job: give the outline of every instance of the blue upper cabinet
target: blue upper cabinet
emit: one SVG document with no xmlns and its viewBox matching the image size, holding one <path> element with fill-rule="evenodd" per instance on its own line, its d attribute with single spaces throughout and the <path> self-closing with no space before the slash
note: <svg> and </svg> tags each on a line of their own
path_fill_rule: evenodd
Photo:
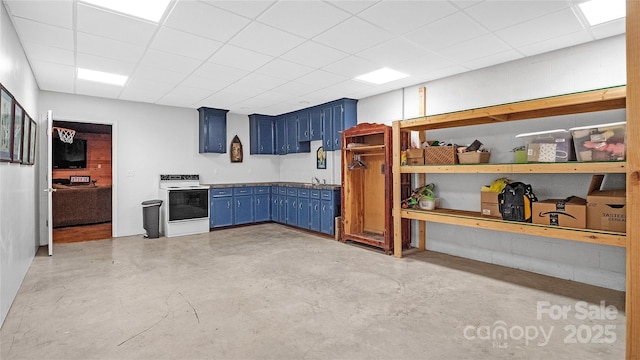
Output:
<svg viewBox="0 0 640 360">
<path fill-rule="evenodd" d="M 226 114 L 229 110 L 202 107 L 198 109 L 199 115 L 199 153 L 226 153 Z"/>
<path fill-rule="evenodd" d="M 330 150 L 341 150 L 342 146 L 341 142 L 342 136 L 342 131 L 354 126 L 357 124 L 357 100 L 349 99 L 344 99 L 328 104 L 323 110 L 323 114 L 328 119 L 324 119 L 323 123 L 326 127 L 329 122 L 331 130 L 327 131 L 327 127 L 324 128 L 324 142 L 325 150 L 329 149 Z M 328 145 L 330 141 L 332 145 Z"/>
<path fill-rule="evenodd" d="M 309 111 L 307 110 L 304 110 L 297 112 L 298 124 L 298 142 L 310 141 L 310 132 Z"/>
<path fill-rule="evenodd" d="M 275 139 L 276 145 L 275 154 L 282 155 L 287 154 L 287 136 L 285 117 L 283 116 L 278 116 L 275 121 L 275 132 L 276 136 Z"/>
<path fill-rule="evenodd" d="M 266 115 L 252 114 L 254 115 L 249 115 L 250 127 L 250 154 L 275 154 L 275 117 Z"/>
<path fill-rule="evenodd" d="M 286 141 L 287 147 L 286 153 L 298 153 L 298 145 L 297 137 L 298 139 L 297 119 L 297 115 L 294 113 L 286 115 L 285 120 L 286 124 Z"/>
<path fill-rule="evenodd" d="M 321 111 L 320 107 L 315 107 L 310 109 L 309 110 L 309 140 L 313 141 L 318 140 L 322 140 L 322 126 Z"/>
<path fill-rule="evenodd" d="M 325 151 L 330 151 L 334 150 L 333 145 L 333 139 L 332 135 L 333 133 L 332 126 L 333 128 L 332 113 L 332 106 L 329 103 L 321 107 L 321 118 L 323 133 L 322 131 L 322 136 L 323 146 Z"/>
</svg>

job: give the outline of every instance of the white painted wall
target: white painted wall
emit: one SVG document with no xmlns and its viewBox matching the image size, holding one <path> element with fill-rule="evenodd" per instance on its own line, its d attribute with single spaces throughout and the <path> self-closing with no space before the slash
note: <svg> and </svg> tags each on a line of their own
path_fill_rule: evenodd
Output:
<svg viewBox="0 0 640 360">
<path fill-rule="evenodd" d="M 37 249 L 39 243 L 36 231 L 37 209 L 36 166 L 31 166 L 2 162 L 0 166 L 0 324 L 2 324 L 6 316 Z M 15 31 L 4 6 L 0 4 L 0 81 L 12 94 L 30 116 L 37 120 L 38 110 L 37 105 L 39 91 L 33 75 Z M 41 160 L 36 158 L 36 163 Z"/>
<path fill-rule="evenodd" d="M 618 85 L 626 84 L 625 36 L 617 36 L 606 39 L 437 80 L 405 89 L 360 100 L 358 104 L 358 121 L 390 124 L 394 120 L 418 116 L 418 87 L 427 87 L 427 114 L 435 114 Z M 427 248 L 431 250 L 619 290 L 625 289 L 625 250 L 619 248 L 546 238 L 429 223 L 427 234 Z M 479 211 L 480 203 L 478 193 L 482 185 L 491 183 L 496 177 L 507 176 L 514 180 L 530 183 L 539 199 L 562 198 L 572 195 L 585 197 L 591 176 L 582 174 L 561 175 L 535 174 L 473 174 L 453 175 L 429 175 L 428 182 L 434 182 L 445 207 Z M 510 149 L 525 143 L 513 136 L 520 133 L 626 120 L 624 109 L 604 112 L 567 116 L 497 125 L 485 125 L 428 132 L 428 138 L 468 144 L 476 138 L 492 149 L 491 162 L 511 162 L 513 157 Z M 606 177 L 607 187 L 624 187 L 625 178 L 623 174 Z M 418 243 L 414 231 L 413 242 Z"/>
</svg>

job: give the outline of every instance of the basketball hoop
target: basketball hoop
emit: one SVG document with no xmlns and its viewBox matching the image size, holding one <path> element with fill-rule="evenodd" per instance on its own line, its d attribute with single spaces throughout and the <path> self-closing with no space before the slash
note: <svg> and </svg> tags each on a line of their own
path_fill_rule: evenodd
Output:
<svg viewBox="0 0 640 360">
<path fill-rule="evenodd" d="M 61 141 L 65 143 L 69 143 L 69 144 L 73 143 L 73 139 L 76 132 L 77 131 L 65 128 L 58 127 L 54 127 L 53 130 L 56 130 Z"/>
</svg>

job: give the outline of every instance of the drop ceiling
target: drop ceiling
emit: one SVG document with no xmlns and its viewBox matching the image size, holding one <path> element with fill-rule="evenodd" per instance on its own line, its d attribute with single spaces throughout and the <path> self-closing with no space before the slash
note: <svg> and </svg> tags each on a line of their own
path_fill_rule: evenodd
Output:
<svg viewBox="0 0 640 360">
<path fill-rule="evenodd" d="M 625 33 L 624 18 L 590 28 L 578 8 L 581 0 L 521 1 L 403 1 L 393 0 L 371 1 L 217 1 L 173 0 L 158 24 L 102 9 L 78 0 L 3 0 L 22 44 L 41 90 L 192 108 L 209 107 L 226 109 L 239 114 L 257 113 L 275 115 L 346 97 L 358 99 L 452 75 L 615 35 Z M 78 67 L 125 75 L 130 77 L 124 87 L 103 84 L 76 79 Z M 383 67 L 389 67 L 411 76 L 383 85 L 368 84 L 352 78 Z"/>
</svg>

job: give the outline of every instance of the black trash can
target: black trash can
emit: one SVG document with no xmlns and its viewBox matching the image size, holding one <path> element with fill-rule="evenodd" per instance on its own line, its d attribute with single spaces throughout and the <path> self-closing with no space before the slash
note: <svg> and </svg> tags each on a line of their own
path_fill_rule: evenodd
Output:
<svg viewBox="0 0 640 360">
<path fill-rule="evenodd" d="M 146 232 L 144 236 L 146 238 L 159 238 L 159 213 L 162 200 L 148 200 L 142 202 L 143 210 L 143 226 Z"/>
</svg>

